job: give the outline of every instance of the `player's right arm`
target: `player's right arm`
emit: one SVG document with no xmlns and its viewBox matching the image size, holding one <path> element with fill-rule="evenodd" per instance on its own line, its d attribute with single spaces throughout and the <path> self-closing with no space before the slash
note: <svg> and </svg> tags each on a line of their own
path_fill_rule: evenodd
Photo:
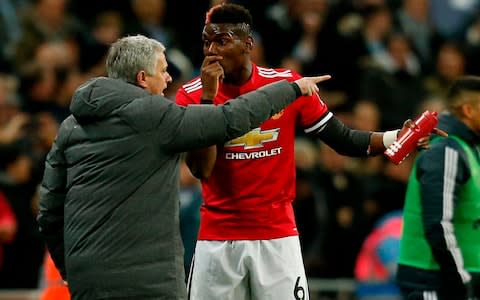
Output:
<svg viewBox="0 0 480 300">
<path fill-rule="evenodd" d="M 187 152 L 186 157 L 186 163 L 192 174 L 194 176 L 199 179 L 204 179 L 209 177 L 213 170 L 214 165 L 216 160 L 217 151 L 216 144 L 208 147 L 200 149 Z M 176 99 L 177 104 L 184 106 L 188 106 L 190 104 L 197 104 L 199 103 L 185 92 L 184 88 L 182 88 L 177 92 Z"/>
<path fill-rule="evenodd" d="M 222 57 L 213 55 L 211 56 L 206 56 L 201 67 L 201 77 L 202 87 L 201 104 L 213 105 L 213 101 L 218 91 L 218 82 L 223 79 L 224 74 L 223 69 L 219 63 Z M 207 179 L 211 174 L 215 164 L 217 152 L 217 146 L 213 145 L 206 148 L 201 149 L 188 152 L 186 156 L 186 163 L 193 175 L 199 179 Z M 195 103 L 195 100 L 188 100 L 188 95 L 182 88 L 177 95 L 176 102 L 181 105 Z"/>
<path fill-rule="evenodd" d="M 188 152 L 186 156 L 186 163 L 190 170 L 193 176 L 201 180 L 208 178 L 211 174 L 213 170 L 216 161 L 217 149 L 215 145 L 209 147 L 193 151 Z"/>
</svg>

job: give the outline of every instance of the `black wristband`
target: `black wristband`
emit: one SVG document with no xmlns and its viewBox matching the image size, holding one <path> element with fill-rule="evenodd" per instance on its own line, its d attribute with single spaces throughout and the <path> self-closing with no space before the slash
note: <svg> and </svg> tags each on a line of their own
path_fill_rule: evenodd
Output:
<svg viewBox="0 0 480 300">
<path fill-rule="evenodd" d="M 295 91 L 297 98 L 303 95 L 302 94 L 302 93 L 300 88 L 297 83 L 293 82 L 291 82 L 291 84 Z"/>
<path fill-rule="evenodd" d="M 201 99 L 200 104 L 213 104 L 213 100 L 209 99 Z"/>
</svg>

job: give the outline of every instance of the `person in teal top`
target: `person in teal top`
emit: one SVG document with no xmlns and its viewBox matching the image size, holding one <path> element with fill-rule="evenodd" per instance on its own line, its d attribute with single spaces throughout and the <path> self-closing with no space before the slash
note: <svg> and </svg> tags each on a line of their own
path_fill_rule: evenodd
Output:
<svg viewBox="0 0 480 300">
<path fill-rule="evenodd" d="M 430 299 L 449 300 L 480 299 L 480 76 L 465 76 L 457 79 L 450 88 L 447 98 L 447 110 L 439 115 L 439 128 L 449 133 L 448 137 L 433 139 L 429 149 L 419 154 L 412 170 L 408 184 L 404 207 L 403 226 L 398 263 L 397 280 L 405 299 Z"/>
</svg>

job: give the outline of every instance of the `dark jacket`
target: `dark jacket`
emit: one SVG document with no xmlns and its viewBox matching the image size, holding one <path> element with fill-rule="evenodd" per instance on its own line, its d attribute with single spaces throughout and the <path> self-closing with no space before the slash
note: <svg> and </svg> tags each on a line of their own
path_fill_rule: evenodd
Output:
<svg viewBox="0 0 480 300">
<path fill-rule="evenodd" d="M 70 107 L 72 114 L 60 126 L 57 138 L 46 160 L 46 167 L 40 193 L 39 228 L 46 241 L 55 263 L 69 284 L 73 299 L 102 299 L 112 297 L 128 299 L 186 299 L 183 260 L 183 249 L 179 229 L 179 154 L 183 152 L 230 140 L 251 130 L 298 97 L 299 89 L 284 81 L 244 95 L 222 106 L 195 106 L 181 107 L 161 96 L 154 96 L 131 84 L 108 78 L 96 78 L 79 87 L 75 93 Z"/>
<path fill-rule="evenodd" d="M 422 222 L 425 229 L 425 236 L 431 248 L 436 261 L 440 267 L 442 271 L 431 271 L 400 264 L 398 269 L 397 278 L 398 283 L 402 286 L 416 289 L 431 290 L 435 289 L 440 290 L 450 291 L 460 299 L 462 294 L 466 292 L 464 282 L 465 272 L 463 266 L 459 266 L 456 257 L 459 253 L 457 248 L 451 249 L 451 245 L 455 240 L 452 223 L 446 224 L 450 214 L 454 207 L 447 204 L 452 200 L 454 205 L 458 204 L 460 187 L 471 177 L 471 173 L 466 152 L 456 141 L 450 138 L 443 138 L 431 144 L 431 148 L 419 156 L 416 162 L 416 175 L 421 183 Z M 438 128 L 458 137 L 471 146 L 478 159 L 480 160 L 479 154 L 480 136 L 477 135 L 455 116 L 449 113 L 441 113 Z M 450 172 L 455 172 L 456 183 L 444 179 L 446 161 Z M 480 274 L 474 274 L 470 273 L 474 286 L 479 284 L 478 278 Z M 446 158 L 446 147 L 450 149 Z"/>
</svg>

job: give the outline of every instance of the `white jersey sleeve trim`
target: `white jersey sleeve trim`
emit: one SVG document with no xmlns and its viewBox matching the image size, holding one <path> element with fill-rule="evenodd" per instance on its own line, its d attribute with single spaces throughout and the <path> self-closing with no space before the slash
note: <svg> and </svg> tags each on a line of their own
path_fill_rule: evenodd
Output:
<svg viewBox="0 0 480 300">
<path fill-rule="evenodd" d="M 201 78 L 199 78 L 195 80 L 182 86 L 186 92 L 186 93 L 190 93 L 202 88 L 202 85 Z"/>
<path fill-rule="evenodd" d="M 454 179 L 457 173 L 458 159 L 458 152 L 451 148 L 447 147 L 445 149 L 444 176 L 443 201 L 443 212 L 441 224 L 443 228 L 445 242 L 446 240 L 447 247 L 453 258 L 457 268 L 457 270 L 461 277 L 464 283 L 469 282 L 471 278 L 470 274 L 465 271 L 463 258 L 458 245 L 454 232 L 452 220 L 453 218 L 454 206 L 453 193 L 455 185 Z"/>
<path fill-rule="evenodd" d="M 293 77 L 291 70 L 279 71 L 269 68 L 257 67 L 258 71 L 258 75 L 265 78 L 276 78 L 274 77 L 288 78 Z"/>
<path fill-rule="evenodd" d="M 325 116 L 316 123 L 311 126 L 307 128 L 304 128 L 304 132 L 307 133 L 311 133 L 312 131 L 321 131 L 321 129 L 319 130 L 318 129 L 324 126 L 329 119 L 333 116 L 333 114 L 332 112 L 328 112 Z"/>
</svg>

